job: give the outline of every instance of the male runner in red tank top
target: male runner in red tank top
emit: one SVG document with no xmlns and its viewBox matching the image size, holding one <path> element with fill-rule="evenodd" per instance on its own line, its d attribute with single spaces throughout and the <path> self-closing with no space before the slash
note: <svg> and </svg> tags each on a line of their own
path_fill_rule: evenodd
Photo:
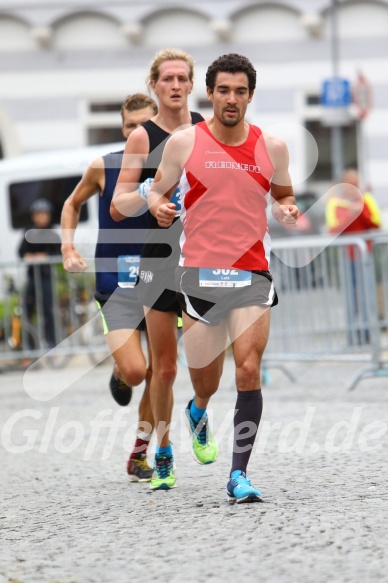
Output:
<svg viewBox="0 0 388 583">
<path fill-rule="evenodd" d="M 186 409 L 187 424 L 192 438 L 192 453 L 198 463 L 210 463 L 216 460 L 218 447 L 210 430 L 206 410 L 211 396 L 217 391 L 222 371 L 225 347 L 228 334 L 232 343 L 236 372 L 237 398 L 235 409 L 232 466 L 227 486 L 228 499 L 232 502 L 261 501 L 262 493 L 251 485 L 246 472 L 261 416 L 262 402 L 260 383 L 260 367 L 269 332 L 270 308 L 278 302 L 269 270 L 270 239 L 267 228 L 266 207 L 271 191 L 273 215 L 280 221 L 290 225 L 296 224 L 299 212 L 296 206 L 288 169 L 288 153 L 286 145 L 280 140 L 245 122 L 245 111 L 252 100 L 256 82 L 256 72 L 249 60 L 240 55 L 230 54 L 219 58 L 208 68 L 206 79 L 208 96 L 213 105 L 214 115 L 209 121 L 200 123 L 171 137 L 165 148 L 162 160 L 148 197 L 149 207 L 161 226 L 169 227 L 175 215 L 175 205 L 169 200 L 178 181 L 182 199 L 182 232 L 180 264 L 176 272 L 177 295 L 182 307 L 185 349 L 195 394 Z"/>
</svg>

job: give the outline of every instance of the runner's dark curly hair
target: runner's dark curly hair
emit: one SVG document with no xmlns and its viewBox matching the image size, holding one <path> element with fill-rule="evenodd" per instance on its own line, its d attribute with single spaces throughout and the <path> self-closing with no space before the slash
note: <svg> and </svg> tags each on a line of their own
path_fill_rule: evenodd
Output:
<svg viewBox="0 0 388 583">
<path fill-rule="evenodd" d="M 214 90 L 217 74 L 221 72 L 230 73 L 246 73 L 248 79 L 249 93 L 253 92 L 256 86 L 256 71 L 249 59 L 241 55 L 234 53 L 229 53 L 221 56 L 212 63 L 208 68 L 206 75 L 206 86 L 212 91 Z"/>
</svg>

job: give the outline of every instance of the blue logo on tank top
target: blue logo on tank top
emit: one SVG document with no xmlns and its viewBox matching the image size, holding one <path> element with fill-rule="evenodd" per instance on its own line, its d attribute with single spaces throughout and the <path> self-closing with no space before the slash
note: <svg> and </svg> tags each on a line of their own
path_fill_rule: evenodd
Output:
<svg viewBox="0 0 388 583">
<path fill-rule="evenodd" d="M 176 206 L 176 216 L 178 216 L 181 214 L 182 202 L 182 198 L 181 193 L 179 187 L 177 187 L 173 193 L 171 197 L 170 202 L 174 203 Z"/>
</svg>

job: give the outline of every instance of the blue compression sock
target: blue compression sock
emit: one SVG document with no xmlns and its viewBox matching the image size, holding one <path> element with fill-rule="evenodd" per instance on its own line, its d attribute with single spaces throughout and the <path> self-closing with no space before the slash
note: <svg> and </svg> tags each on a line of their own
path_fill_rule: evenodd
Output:
<svg viewBox="0 0 388 583">
<path fill-rule="evenodd" d="M 157 446 L 156 449 L 156 453 L 157 455 L 161 455 L 172 456 L 173 451 L 172 450 L 172 446 L 170 443 L 169 445 L 165 447 Z"/>
<path fill-rule="evenodd" d="M 194 420 L 198 420 L 198 421 L 203 417 L 206 412 L 206 407 L 205 409 L 201 409 L 196 406 L 193 399 L 190 406 L 190 412 L 191 416 Z"/>
</svg>

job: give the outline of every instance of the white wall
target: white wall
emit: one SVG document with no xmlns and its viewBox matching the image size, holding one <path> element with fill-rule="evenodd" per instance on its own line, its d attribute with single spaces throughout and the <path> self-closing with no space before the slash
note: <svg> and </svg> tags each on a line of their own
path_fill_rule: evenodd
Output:
<svg viewBox="0 0 388 583">
<path fill-rule="evenodd" d="M 0 137 L 6 155 L 41 149 L 53 149 L 85 145 L 87 117 L 85 107 L 89 100 L 105 98 L 120 101 L 130 92 L 146 90 L 145 79 L 150 62 L 158 49 L 167 46 L 177 46 L 189 51 L 196 61 L 195 86 L 191 101 L 194 108 L 196 97 L 205 97 L 204 77 L 208 64 L 219 55 L 231 51 L 241 52 L 251 58 L 258 71 L 257 95 L 249 111 L 249 120 L 266 128 L 273 124 L 286 122 L 303 123 L 303 95 L 313 92 L 319 93 L 322 80 L 332 75 L 330 35 L 330 0 L 292 0 L 272 3 L 229 0 L 189 0 L 182 4 L 163 0 L 143 2 L 114 2 L 96 7 L 92 0 L 66 2 L 47 0 L 14 0 L 14 4 L 7 3 L 0 16 Z M 338 17 L 340 40 L 340 74 L 354 81 L 359 69 L 365 74 L 376 93 L 388 90 L 388 0 L 382 2 L 350 0 L 339 4 Z M 368 174 L 382 201 L 388 191 L 388 176 L 385 159 L 376 155 L 377 145 L 384 144 L 388 152 L 388 105 L 381 99 L 363 124 L 366 145 Z M 291 135 L 293 172 L 297 175 L 305 165 L 302 132 Z M 310 36 L 300 17 L 309 12 L 316 12 L 323 24 L 320 37 Z M 46 27 L 52 40 L 45 46 L 34 33 L 38 27 Z M 368 144 L 376 144 L 374 159 L 368 158 Z M 133 26 L 138 35 L 125 34 L 124 25 Z M 63 107 L 66 101 L 75 104 L 70 108 Z M 222 30 L 225 37 L 217 36 L 217 30 Z M 215 22 L 224 26 L 217 29 Z"/>
<path fill-rule="evenodd" d="M 28 24 L 14 18 L 0 15 L 0 52 L 8 53 L 16 51 L 31 51 L 36 49 L 36 44 L 30 32 L 30 28 Z"/>
<path fill-rule="evenodd" d="M 128 45 L 124 36 L 121 32 L 118 23 L 108 18 L 104 15 L 100 15 L 93 13 L 81 13 L 57 22 L 54 29 L 52 48 L 59 50 L 85 49 L 96 48 L 101 49 L 108 48 L 112 50 L 119 48 L 124 48 Z"/>
<path fill-rule="evenodd" d="M 377 37 L 384 37 L 388 40 L 388 7 L 370 0 L 369 2 L 362 2 L 340 6 L 338 12 L 338 31 L 342 38 Z M 326 35 L 330 36 L 330 18 L 326 17 L 324 31 Z"/>
<path fill-rule="evenodd" d="M 283 41 L 307 39 L 307 33 L 300 23 L 300 15 L 296 12 L 277 6 L 256 6 L 258 7 L 249 8 L 240 13 L 233 19 L 232 40 L 236 42 L 254 42 L 259 43 L 281 39 Z"/>
<path fill-rule="evenodd" d="M 157 48 L 164 47 L 197 46 L 215 43 L 215 37 L 211 30 L 209 20 L 198 14 L 178 9 L 164 13 L 159 13 L 144 22 L 144 29 L 141 42 L 143 45 Z"/>
</svg>

